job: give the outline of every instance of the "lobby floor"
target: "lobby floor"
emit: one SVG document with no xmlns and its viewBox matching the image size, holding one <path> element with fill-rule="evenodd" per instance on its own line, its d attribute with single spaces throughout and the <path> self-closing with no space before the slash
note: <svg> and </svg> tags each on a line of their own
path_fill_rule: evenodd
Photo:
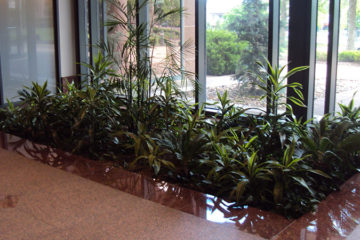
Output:
<svg viewBox="0 0 360 240">
<path fill-rule="evenodd" d="M 207 221 L 198 217 L 119 191 L 103 185 L 23 157 L 15 153 L 0 149 L 0 239 L 5 240 L 74 239 L 169 239 L 207 239 L 262 239 L 253 235 L 222 225 Z"/>
<path fill-rule="evenodd" d="M 250 207 L 239 209 L 228 208 L 229 203 L 219 198 L 124 170 L 113 166 L 114 163 L 94 161 L 0 132 L 0 240 L 65 239 L 183 239 L 187 240 L 196 239 L 270 239 L 274 240 L 351 239 L 360 239 L 360 174 L 355 175 L 342 185 L 341 190 L 331 194 L 320 204 L 315 212 L 306 214 L 298 219 L 290 220 L 274 213 Z"/>
</svg>

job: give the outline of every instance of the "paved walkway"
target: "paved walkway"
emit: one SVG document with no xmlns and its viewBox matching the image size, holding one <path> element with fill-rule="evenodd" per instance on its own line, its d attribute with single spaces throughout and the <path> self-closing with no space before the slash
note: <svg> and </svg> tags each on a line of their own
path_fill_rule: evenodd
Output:
<svg viewBox="0 0 360 240">
<path fill-rule="evenodd" d="M 151 202 L 63 171 L 32 160 L 27 159 L 15 153 L 0 148 L 0 240 L 24 240 L 89 239 L 104 239 L 108 240 L 115 239 L 154 239 L 159 240 L 184 239 L 188 240 L 193 239 L 199 240 L 204 239 L 261 239 L 253 235 L 208 221 L 192 215 Z"/>
</svg>

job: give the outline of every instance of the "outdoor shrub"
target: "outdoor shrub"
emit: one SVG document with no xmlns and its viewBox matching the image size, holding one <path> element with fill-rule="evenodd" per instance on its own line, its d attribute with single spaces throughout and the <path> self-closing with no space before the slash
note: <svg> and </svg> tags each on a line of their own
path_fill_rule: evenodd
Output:
<svg viewBox="0 0 360 240">
<path fill-rule="evenodd" d="M 316 60 L 321 61 L 327 61 L 327 52 L 323 51 L 317 51 L 316 54 Z"/>
<path fill-rule="evenodd" d="M 351 51 L 346 51 L 340 52 L 338 57 L 340 62 L 360 62 L 360 51 L 358 50 L 349 50 Z M 327 59 L 327 53 L 325 52 L 319 52 L 319 50 L 316 54 L 316 56 L 317 60 L 324 61 L 328 60 Z"/>
<path fill-rule="evenodd" d="M 225 30 L 215 30 L 207 30 L 207 73 L 210 75 L 225 75 L 234 74 L 238 63 L 244 48 L 248 45 L 243 42 L 239 42 L 238 38 L 236 33 Z"/>
<path fill-rule="evenodd" d="M 352 50 L 354 51 L 344 51 L 340 53 L 339 54 L 339 61 L 346 62 L 360 62 L 360 51 L 356 50 Z"/>
</svg>

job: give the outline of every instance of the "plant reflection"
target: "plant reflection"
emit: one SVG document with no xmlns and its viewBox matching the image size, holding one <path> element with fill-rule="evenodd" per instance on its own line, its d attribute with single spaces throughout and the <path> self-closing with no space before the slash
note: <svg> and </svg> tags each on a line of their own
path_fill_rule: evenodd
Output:
<svg viewBox="0 0 360 240">
<path fill-rule="evenodd" d="M 233 208 L 231 203 L 211 195 L 198 192 L 136 173 L 127 171 L 108 162 L 94 161 L 43 145 L 34 143 L 12 135 L 0 133 L 0 147 L 16 152 L 26 157 L 98 182 L 137 196 L 214 222 L 228 225 L 265 238 L 271 238 L 276 235 L 276 239 L 291 239 L 305 235 L 305 239 L 320 237 L 331 238 L 348 236 L 360 222 L 360 176 L 356 175 L 343 185 L 340 192 L 331 193 L 325 202 L 320 203 L 316 212 L 307 214 L 293 222 L 283 217 L 271 212 L 261 210 L 247 206 L 240 208 Z"/>
</svg>

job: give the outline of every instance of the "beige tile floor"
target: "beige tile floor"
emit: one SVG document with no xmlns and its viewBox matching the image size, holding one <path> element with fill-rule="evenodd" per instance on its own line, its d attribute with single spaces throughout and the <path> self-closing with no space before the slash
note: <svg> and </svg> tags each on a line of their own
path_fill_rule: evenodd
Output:
<svg viewBox="0 0 360 240">
<path fill-rule="evenodd" d="M 221 240 L 232 239 L 262 239 L 254 235 L 247 234 L 236 229 L 210 222 L 192 215 L 145 200 L 80 177 L 25 158 L 15 153 L 0 149 L 0 240 L 15 240 L 22 239 L 26 240 L 87 239 L 117 239 L 152 239 L 161 240 L 182 239 L 186 240 L 217 239 Z"/>
</svg>

